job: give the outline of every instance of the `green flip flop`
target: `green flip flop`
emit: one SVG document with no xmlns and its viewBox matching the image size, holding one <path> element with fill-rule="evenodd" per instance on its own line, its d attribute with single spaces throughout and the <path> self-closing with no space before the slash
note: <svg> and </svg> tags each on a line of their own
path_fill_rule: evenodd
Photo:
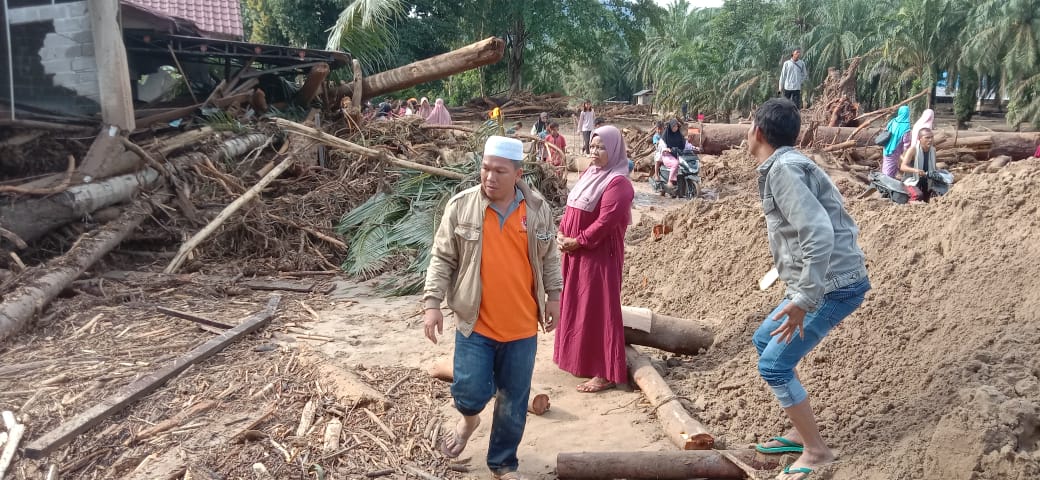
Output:
<svg viewBox="0 0 1040 480">
<path fill-rule="evenodd" d="M 770 438 L 770 441 L 775 441 L 783 444 L 783 446 L 773 447 L 767 447 L 762 444 L 756 444 L 755 449 L 759 452 L 767 454 L 792 453 L 802 453 L 804 449 L 804 446 L 783 437 L 778 436 Z"/>
<path fill-rule="evenodd" d="M 791 464 L 784 467 L 783 472 L 785 474 L 802 474 L 801 480 L 808 478 L 813 472 L 813 468 L 805 467 L 791 468 Z"/>
</svg>

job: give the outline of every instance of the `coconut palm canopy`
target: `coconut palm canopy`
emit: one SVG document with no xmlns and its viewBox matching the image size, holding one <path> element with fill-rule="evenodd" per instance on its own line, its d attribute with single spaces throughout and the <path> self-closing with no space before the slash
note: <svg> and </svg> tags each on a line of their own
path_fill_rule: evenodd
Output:
<svg viewBox="0 0 1040 480">
<path fill-rule="evenodd" d="M 810 74 L 805 93 L 811 103 L 830 67 L 841 69 L 854 57 L 862 57 L 856 97 L 868 110 L 890 105 L 947 77 L 958 98 L 956 103 L 960 120 L 969 120 L 981 84 L 986 98 L 1008 96 L 1008 121 L 1040 123 L 1040 0 L 727 0 L 720 8 L 694 8 L 685 0 L 676 0 L 664 9 L 652 0 L 411 1 L 399 0 L 244 0 L 245 28 L 250 39 L 347 49 L 362 60 L 367 71 L 381 70 L 437 54 L 495 34 L 507 41 L 507 53 L 502 62 L 415 88 L 399 96 L 444 97 L 451 105 L 504 90 L 556 91 L 590 100 L 627 100 L 638 90 L 654 88 L 658 105 L 668 109 L 687 103 L 696 112 L 726 114 L 745 112 L 775 94 L 781 63 L 794 47 L 801 47 Z"/>
</svg>

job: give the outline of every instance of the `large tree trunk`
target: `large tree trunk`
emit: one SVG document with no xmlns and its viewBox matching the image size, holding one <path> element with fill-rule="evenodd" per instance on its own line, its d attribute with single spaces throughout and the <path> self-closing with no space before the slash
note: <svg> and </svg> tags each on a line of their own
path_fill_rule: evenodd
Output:
<svg viewBox="0 0 1040 480">
<path fill-rule="evenodd" d="M 557 476 L 562 479 L 671 479 L 682 480 L 691 478 L 736 479 L 745 478 L 745 472 L 717 451 L 709 450 L 695 451 L 617 452 L 599 452 L 559 453 L 557 459 Z M 781 456 L 764 456 L 752 450 L 730 450 L 726 452 L 757 470 L 771 470 L 778 467 Z"/>
<path fill-rule="evenodd" d="M 974 137 L 992 137 L 992 148 L 987 151 L 979 151 L 977 158 L 981 160 L 1002 155 L 1007 155 L 1016 160 L 1027 158 L 1031 156 L 1040 140 L 1040 133 L 977 132 L 971 131 L 962 131 L 958 133 L 959 139 L 964 140 Z M 704 140 L 703 150 L 705 154 L 717 155 L 726 150 L 737 147 L 746 140 L 750 124 L 704 124 L 703 128 Z M 816 141 L 826 144 L 843 142 L 858 129 L 850 127 L 819 127 L 815 134 Z M 859 131 L 853 139 L 860 147 L 873 145 L 873 140 L 879 128 L 867 128 Z M 948 146 L 953 147 L 952 143 Z"/>
<path fill-rule="evenodd" d="M 32 242 L 53 229 L 74 220 L 80 219 L 99 209 L 129 200 L 141 188 L 153 183 L 159 176 L 158 172 L 149 168 L 138 173 L 113 177 L 100 182 L 74 186 L 61 193 L 49 197 L 33 198 L 17 201 L 13 198 L 5 198 L 0 213 L 0 225 L 14 233 L 27 242 Z"/>
<path fill-rule="evenodd" d="M 362 98 L 367 99 L 420 84 L 440 79 L 499 61 L 504 53 L 505 42 L 499 38 L 491 37 L 474 44 L 388 71 L 367 76 L 363 79 L 362 90 Z M 353 86 L 348 84 L 340 86 L 337 90 L 337 97 L 352 95 Z"/>
<path fill-rule="evenodd" d="M 526 44 L 527 32 L 522 12 L 517 12 L 518 17 L 514 22 L 510 32 L 508 36 L 510 53 L 508 61 L 508 69 L 510 77 L 510 91 L 515 94 L 522 89 L 522 72 L 524 56 L 524 49 Z"/>
<path fill-rule="evenodd" d="M 650 362 L 649 358 L 641 354 L 632 347 L 627 345 L 626 350 L 627 362 L 633 379 L 655 409 L 664 431 L 672 442 L 682 450 L 700 450 L 711 449 L 714 445 L 714 438 L 701 423 L 691 417 L 670 388 Z"/>
<path fill-rule="evenodd" d="M 45 306 L 81 274 L 102 257 L 114 248 L 152 214 L 151 204 L 141 201 L 139 206 L 130 207 L 120 218 L 105 225 L 80 241 L 64 255 L 49 261 L 42 271 L 46 273 L 28 282 L 14 294 L 7 297 L 0 307 L 0 341 L 20 331 L 37 312 Z"/>
<path fill-rule="evenodd" d="M 136 173 L 113 177 L 101 181 L 73 186 L 60 193 L 46 197 L 32 198 L 0 197 L 0 226 L 16 234 L 24 241 L 31 242 L 55 228 L 88 215 L 102 208 L 127 201 L 140 189 L 153 184 L 159 177 L 159 173 L 151 168 L 145 168 Z M 270 137 L 264 134 L 250 134 L 226 140 L 210 157 L 221 160 L 239 157 L 264 144 Z M 170 163 L 190 164 L 207 156 L 189 154 L 172 159 Z M 160 152 L 169 152 L 170 148 L 159 148 Z"/>
</svg>

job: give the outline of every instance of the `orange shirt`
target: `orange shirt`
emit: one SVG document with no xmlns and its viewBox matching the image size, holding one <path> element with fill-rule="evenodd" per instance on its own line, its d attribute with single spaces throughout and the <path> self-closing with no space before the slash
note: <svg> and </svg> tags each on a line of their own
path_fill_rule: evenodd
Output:
<svg viewBox="0 0 1040 480">
<path fill-rule="evenodd" d="M 479 312 L 474 331 L 486 337 L 501 342 L 506 342 L 528 338 L 537 334 L 538 305 L 532 293 L 535 286 L 533 274 L 528 255 L 528 235 L 526 227 L 526 203 L 521 201 L 518 208 L 512 212 L 501 227 L 497 213 L 489 206 L 485 213 L 482 231 L 482 250 L 480 272 L 482 285 Z"/>
</svg>

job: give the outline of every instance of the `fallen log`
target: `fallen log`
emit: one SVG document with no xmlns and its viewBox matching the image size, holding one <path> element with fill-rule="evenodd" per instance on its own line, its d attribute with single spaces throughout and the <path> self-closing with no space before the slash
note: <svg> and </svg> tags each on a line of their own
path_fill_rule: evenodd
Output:
<svg viewBox="0 0 1040 480">
<path fill-rule="evenodd" d="M 294 122 L 280 118 L 274 118 L 276 124 L 290 131 L 321 142 L 329 146 L 350 152 L 386 161 L 398 166 L 415 170 L 430 174 L 437 175 L 458 180 L 463 180 L 467 177 L 461 173 L 393 157 L 384 151 L 361 146 L 310 127 Z"/>
<path fill-rule="evenodd" d="M 175 273 L 187 258 L 188 254 L 203 241 L 211 235 L 214 231 L 243 206 L 254 198 L 268 185 L 292 165 L 294 157 L 287 157 L 247 191 L 222 210 L 211 222 L 182 245 L 175 256 L 164 270 L 164 273 Z"/>
<path fill-rule="evenodd" d="M 100 209 L 128 201 L 140 190 L 151 186 L 161 177 L 155 169 L 145 168 L 135 173 L 122 175 L 72 186 L 57 194 L 48 197 L 19 199 L 0 196 L 0 226 L 28 243 L 41 237 L 48 232 L 64 224 L 83 218 Z M 267 141 L 267 136 L 252 134 L 229 139 L 221 143 L 213 157 L 221 159 L 233 153 L 241 156 Z M 183 142 L 194 141 L 213 133 L 208 129 L 202 129 L 199 134 L 179 136 L 177 144 L 157 149 L 162 155 L 186 146 Z M 171 159 L 168 163 L 175 166 L 191 164 L 207 160 L 209 156 L 194 152 Z M 139 162 L 137 154 L 130 152 L 124 152 Z M 112 140 L 121 147 L 121 140 Z"/>
<path fill-rule="evenodd" d="M 38 311 L 42 309 L 74 280 L 96 262 L 115 247 L 151 215 L 153 208 L 149 202 L 139 202 L 127 210 L 120 218 L 101 227 L 93 232 L 88 233 L 65 254 L 49 261 L 42 271 L 42 275 L 26 282 L 15 294 L 8 295 L 0 305 L 0 341 L 20 331 Z"/>
<path fill-rule="evenodd" d="M 502 39 L 491 37 L 452 51 L 422 60 L 391 70 L 363 77 L 361 100 L 369 99 L 381 95 L 424 83 L 448 77 L 455 74 L 498 62 L 504 55 L 505 43 Z M 335 98 L 341 98 L 345 96 L 352 96 L 353 84 L 348 84 L 337 87 Z"/>
<path fill-rule="evenodd" d="M 692 478 L 735 479 L 745 478 L 745 472 L 718 451 L 704 450 L 699 451 L 596 452 L 559 453 L 557 459 L 557 476 L 562 479 L 671 479 L 682 480 Z M 773 470 L 779 466 L 780 456 L 768 456 L 760 454 L 753 450 L 730 450 L 726 452 L 757 470 Z"/>
<path fill-rule="evenodd" d="M 649 332 L 627 326 L 624 329 L 626 343 L 647 346 L 682 355 L 695 355 L 702 349 L 708 349 L 714 342 L 714 335 L 711 329 L 705 325 L 691 320 L 651 313 Z M 639 310 L 628 306 L 622 307 L 623 323 L 627 325 L 638 325 L 646 322 L 641 322 L 636 318 L 644 316 Z"/>
<path fill-rule="evenodd" d="M 219 352 L 232 343 L 267 324 L 274 316 L 279 305 L 281 297 L 273 294 L 265 309 L 248 317 L 237 326 L 205 342 L 165 367 L 136 380 L 119 392 L 105 399 L 100 403 L 79 414 L 38 438 L 25 447 L 24 453 L 28 458 L 39 459 L 72 440 L 78 435 L 99 423 L 112 414 L 121 410 L 128 405 L 156 390 L 167 381 L 194 364 L 205 360 Z"/>
<path fill-rule="evenodd" d="M 1007 132 L 982 132 L 960 131 L 957 145 L 949 145 L 959 147 L 961 140 L 975 142 L 977 137 L 992 137 L 992 147 L 987 154 L 976 154 L 977 159 L 984 160 L 990 156 L 1007 155 L 1018 161 L 1031 156 L 1040 140 L 1040 133 L 1036 132 L 1027 133 Z M 750 124 L 705 124 L 703 129 L 705 141 L 703 149 L 703 154 L 717 155 L 728 149 L 739 147 L 746 139 Z M 858 147 L 873 146 L 874 130 L 861 130 L 852 138 L 847 138 L 857 130 L 851 127 L 817 127 L 816 139 L 840 139 L 855 140 Z"/>
<path fill-rule="evenodd" d="M 653 406 L 665 432 L 669 439 L 682 450 L 704 450 L 711 449 L 714 444 L 714 438 L 701 423 L 691 417 L 679 401 L 677 397 L 651 363 L 649 358 L 641 354 L 630 346 L 626 346 L 626 357 L 633 380 Z"/>
</svg>

